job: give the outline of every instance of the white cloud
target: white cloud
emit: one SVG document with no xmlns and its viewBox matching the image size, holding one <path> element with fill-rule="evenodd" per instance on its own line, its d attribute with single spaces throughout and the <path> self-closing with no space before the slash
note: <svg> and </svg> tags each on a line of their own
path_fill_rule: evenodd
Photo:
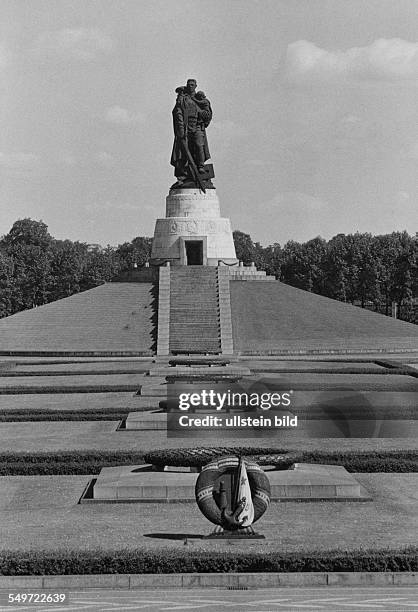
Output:
<svg viewBox="0 0 418 612">
<path fill-rule="evenodd" d="M 377 39 L 368 46 L 351 48 L 344 51 L 339 50 L 331 51 L 317 47 L 314 43 L 304 40 L 297 41 L 288 45 L 285 61 L 285 75 L 288 81 L 299 82 L 307 79 L 314 80 L 328 80 L 337 78 L 356 79 L 383 80 L 418 79 L 418 42 L 410 42 L 397 38 L 395 39 Z"/>
<path fill-rule="evenodd" d="M 108 54 L 113 51 L 114 45 L 112 39 L 103 32 L 95 28 L 67 28 L 49 32 L 45 32 L 38 37 L 35 43 L 35 50 L 42 55 L 74 59 L 82 61 L 91 61 L 102 55 Z"/>
<path fill-rule="evenodd" d="M 28 169 L 32 168 L 39 163 L 39 156 L 32 153 L 24 152 L 18 152 L 8 153 L 0 152 L 0 166 L 4 168 L 15 170 Z"/>
<path fill-rule="evenodd" d="M 131 113 L 126 109 L 116 105 L 108 108 L 105 110 L 104 117 L 105 121 L 117 125 L 128 125 L 134 123 L 141 123 L 145 121 L 145 116 L 141 113 Z"/>
</svg>

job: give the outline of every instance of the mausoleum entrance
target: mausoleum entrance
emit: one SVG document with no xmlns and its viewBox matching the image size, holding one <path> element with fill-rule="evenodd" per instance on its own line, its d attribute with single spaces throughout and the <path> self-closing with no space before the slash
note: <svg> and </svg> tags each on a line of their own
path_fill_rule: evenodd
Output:
<svg viewBox="0 0 418 612">
<path fill-rule="evenodd" d="M 203 265 L 203 240 L 189 240 L 185 242 L 186 256 L 186 265 Z"/>
</svg>

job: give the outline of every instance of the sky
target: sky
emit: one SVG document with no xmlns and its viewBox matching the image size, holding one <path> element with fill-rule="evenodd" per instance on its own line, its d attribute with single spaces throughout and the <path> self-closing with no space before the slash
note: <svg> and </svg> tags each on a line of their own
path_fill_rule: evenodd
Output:
<svg viewBox="0 0 418 612">
<path fill-rule="evenodd" d="M 53 237 L 105 245 L 117 245 L 138 236 L 152 236 L 156 218 L 165 216 L 165 198 L 174 179 L 170 158 L 173 139 L 171 111 L 175 101 L 175 88 L 192 76 L 211 101 L 214 116 L 207 133 L 222 215 L 230 218 L 233 226 L 265 245 L 359 231 L 377 234 L 406 230 L 414 236 L 418 229 L 418 0 L 42 0 L 0 0 L 0 235 L 7 233 L 15 220 L 27 217 L 46 222 Z"/>
</svg>

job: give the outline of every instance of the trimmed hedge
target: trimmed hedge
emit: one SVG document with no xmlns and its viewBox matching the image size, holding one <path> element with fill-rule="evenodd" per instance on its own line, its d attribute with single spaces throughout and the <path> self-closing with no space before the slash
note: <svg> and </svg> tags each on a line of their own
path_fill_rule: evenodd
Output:
<svg viewBox="0 0 418 612">
<path fill-rule="evenodd" d="M 44 371 L 35 369 L 32 371 L 5 371 L 0 367 L 0 378 L 5 377 L 9 378 L 14 377 L 18 378 L 21 377 L 48 377 L 52 376 L 57 377 L 80 376 L 85 376 L 120 375 L 124 374 L 133 375 L 144 374 L 148 372 L 150 368 L 118 370 L 113 369 L 105 370 L 86 370 L 82 371 L 78 370 L 58 370 L 56 371 L 52 370 Z M 36 364 L 32 367 L 36 368 Z"/>
<path fill-rule="evenodd" d="M 290 369 L 277 368 L 251 367 L 251 372 L 256 373 L 294 374 L 336 374 L 359 375 L 409 375 L 410 371 L 406 368 L 404 368 L 400 365 L 399 367 L 388 369 L 376 369 L 368 367 L 356 368 L 332 368 L 328 367 L 312 368 L 301 368 L 289 370 Z"/>
<path fill-rule="evenodd" d="M 77 451 L 61 452 L 56 452 L 30 454 L 26 453 L 0 453 L 0 475 L 91 475 L 98 474 L 103 467 L 109 467 L 121 465 L 138 464 L 144 464 L 143 453 L 139 451 Z"/>
<path fill-rule="evenodd" d="M 148 463 L 161 466 L 168 465 L 177 466 L 202 467 L 211 460 L 222 455 L 239 454 L 250 457 L 262 465 L 279 465 L 288 468 L 293 462 L 323 463 L 343 465 L 350 472 L 395 472 L 399 473 L 412 472 L 418 472 L 418 450 L 370 451 L 303 451 L 291 452 L 286 450 L 274 448 L 246 447 L 220 447 L 218 448 L 193 448 L 167 449 L 152 451 L 144 453 L 144 460 Z"/>
<path fill-rule="evenodd" d="M 129 413 L 129 409 L 102 409 L 83 410 L 60 410 L 48 409 L 35 411 L 23 410 L 2 410 L 0 413 L 0 422 L 41 421 L 88 421 L 111 420 L 118 420 L 125 419 Z"/>
<path fill-rule="evenodd" d="M 284 470 L 295 462 L 317 463 L 343 465 L 349 472 L 360 473 L 386 472 L 391 473 L 411 473 L 418 472 L 418 451 L 412 450 L 357 452 L 338 452 L 310 451 L 292 452 L 275 449 L 256 448 L 224 447 L 219 449 L 197 449 L 201 451 L 213 451 L 211 455 L 205 454 L 192 455 L 190 461 L 183 457 L 176 461 L 174 453 L 191 449 L 174 449 L 166 451 L 156 451 L 145 453 L 138 451 L 77 451 L 38 453 L 34 454 L 9 452 L 0 454 L 0 476 L 14 475 L 94 475 L 99 473 L 101 468 L 122 465 L 150 463 L 161 467 L 165 465 L 180 466 L 201 467 L 217 457 L 239 453 L 253 459 L 262 465 L 276 465 Z"/>
<path fill-rule="evenodd" d="M 105 552 L 101 549 L 90 551 L 60 550 L 54 551 L 0 551 L 0 575 L 14 576 L 19 575 L 101 574 L 193 573 L 198 572 L 210 573 L 245 572 L 338 572 L 347 571 L 384 572 L 398 572 L 403 571 L 414 572 L 418 570 L 418 547 L 409 547 L 404 549 L 392 550 L 334 550 L 328 551 L 269 553 L 210 552 L 189 550 L 185 552 L 167 548 L 156 551 L 140 550 L 119 550 Z"/>
<path fill-rule="evenodd" d="M 112 408 L 100 409 L 93 408 L 82 410 L 62 410 L 46 409 L 42 410 L 36 409 L 32 410 L 28 409 L 4 409 L 0 411 L 0 422 L 39 421 L 59 421 L 63 420 L 76 421 L 118 420 L 126 418 L 132 408 Z M 352 419 L 364 420 L 381 419 L 394 419 L 394 411 L 396 411 L 396 420 L 412 420 L 416 419 L 416 409 L 412 407 L 403 407 L 399 408 L 382 408 L 376 413 L 370 414 L 364 409 L 350 409 L 349 416 Z M 300 418 L 308 420 L 320 420 L 333 418 L 338 419 L 342 417 L 338 410 L 327 410 L 326 414 L 322 407 L 299 408 L 295 413 Z M 143 407 L 134 407 L 135 411 L 146 411 L 154 409 L 158 410 L 160 401 L 157 397 L 155 408 Z"/>
<path fill-rule="evenodd" d="M 100 385 L 67 385 L 69 386 L 59 385 L 27 386 L 21 386 L 17 385 L 13 386 L 8 386 L 0 388 L 0 395 L 12 395 L 35 394 L 45 394 L 90 393 L 121 392 L 128 392 L 132 391 L 136 392 L 140 390 L 141 386 L 140 384 L 110 384 L 106 385 L 102 384 Z"/>
</svg>

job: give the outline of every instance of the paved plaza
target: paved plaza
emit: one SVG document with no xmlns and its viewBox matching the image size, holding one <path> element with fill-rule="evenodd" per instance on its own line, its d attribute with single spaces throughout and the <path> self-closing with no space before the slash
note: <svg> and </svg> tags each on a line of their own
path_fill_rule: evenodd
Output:
<svg viewBox="0 0 418 612">
<path fill-rule="evenodd" d="M 152 589 L 133 591 L 111 590 L 93 590 L 70 593 L 70 604 L 58 607 L 46 606 L 0 606 L 0 612 L 25 612 L 30 609 L 40 612 L 49 612 L 59 610 L 66 612 L 123 612 L 140 610 L 146 612 L 161 612 L 191 610 L 201 610 L 211 612 L 219 612 L 223 610 L 244 610 L 248 612 L 307 611 L 328 612 L 357 610 L 361 612 L 369 611 L 384 612 L 413 612 L 418 610 L 418 592 L 417 587 L 333 587 L 262 589 L 238 591 L 221 590 L 216 588 L 201 590 L 179 590 Z"/>
</svg>

